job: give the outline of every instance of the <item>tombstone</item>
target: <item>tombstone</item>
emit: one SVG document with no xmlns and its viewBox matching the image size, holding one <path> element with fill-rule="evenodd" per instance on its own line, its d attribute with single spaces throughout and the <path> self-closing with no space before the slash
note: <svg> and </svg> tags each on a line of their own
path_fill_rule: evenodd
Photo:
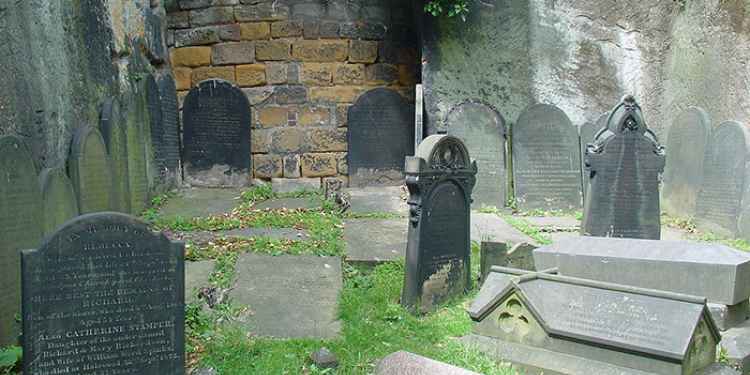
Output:
<svg viewBox="0 0 750 375">
<path fill-rule="evenodd" d="M 150 135 L 146 130 L 146 126 L 147 118 L 146 113 L 145 96 L 138 85 L 133 85 L 135 89 L 127 99 L 125 110 L 126 116 L 126 130 L 127 168 L 130 213 L 137 215 L 141 213 L 145 208 L 149 199 L 149 189 L 147 167 L 147 150 L 146 145 L 150 143 Z"/>
<path fill-rule="evenodd" d="M 516 244 L 510 249 L 508 249 L 508 243 L 483 241 L 480 248 L 480 258 L 481 262 L 480 269 L 480 281 L 483 283 L 489 273 L 492 266 L 499 266 L 525 270 L 534 271 L 535 267 L 533 257 L 533 251 L 538 247 L 524 242 Z"/>
<path fill-rule="evenodd" d="M 512 129 L 512 162 L 516 204 L 518 208 L 525 211 L 537 209 L 550 210 L 575 210 L 581 208 L 582 197 L 579 144 L 577 131 L 563 111 L 553 105 L 537 104 L 530 107 L 523 112 Z"/>
<path fill-rule="evenodd" d="M 183 161 L 187 183 L 199 186 L 229 186 L 242 187 L 249 183 L 252 172 L 250 143 L 251 123 L 250 104 L 241 90 L 225 80 L 214 79 L 204 81 L 190 91 L 183 104 L 184 139 Z"/>
<path fill-rule="evenodd" d="M 144 28 L 146 53 L 148 58 L 153 65 L 159 65 L 166 60 L 167 50 L 163 30 L 162 18 L 152 10 L 150 8 L 146 7 L 144 11 Z"/>
<path fill-rule="evenodd" d="M 590 181 L 590 177 L 586 172 L 584 159 L 587 145 L 593 142 L 598 131 L 606 127 L 607 120 L 609 116 L 609 111 L 599 116 L 595 122 L 587 122 L 580 126 L 578 130 L 579 134 L 581 164 L 582 180 L 582 184 L 584 199 L 587 193 L 588 185 Z"/>
<path fill-rule="evenodd" d="M 55 231 L 61 225 L 79 215 L 77 198 L 72 183 L 65 172 L 64 168 L 48 168 L 43 170 L 39 177 L 42 197 L 42 204 L 44 215 L 44 234 L 48 235 Z"/>
<path fill-rule="evenodd" d="M 742 124 L 732 121 L 727 121 L 718 126 L 714 131 L 705 154 L 703 179 L 696 203 L 696 223 L 700 228 L 723 235 L 734 236 L 738 234 L 738 221 L 743 203 L 743 195 L 746 188 L 748 169 L 748 159 L 750 143 L 750 133 Z"/>
<path fill-rule="evenodd" d="M 20 330 L 15 321 L 14 316 L 20 312 L 20 250 L 37 246 L 43 235 L 43 223 L 42 198 L 35 166 L 30 151 L 20 138 L 13 136 L 0 136 L 0 286 L 0 338 L 0 347 L 15 344 Z"/>
<path fill-rule="evenodd" d="M 401 95 L 391 89 L 377 88 L 364 93 L 349 110 L 348 117 L 348 161 L 350 181 L 350 186 L 361 187 L 372 185 L 400 185 L 403 181 L 403 165 L 405 157 L 414 153 L 414 110 Z"/>
<path fill-rule="evenodd" d="M 583 279 L 497 267 L 493 267 L 492 272 L 468 310 L 470 316 L 475 322 L 473 340 L 484 351 L 500 360 L 508 361 L 520 367 L 559 374 L 695 374 L 714 363 L 720 335 L 708 312 L 704 298 L 665 292 L 657 290 L 626 287 Z"/>
<path fill-rule="evenodd" d="M 163 145 L 161 153 L 165 167 L 174 177 L 178 181 L 180 178 L 180 156 L 179 111 L 177 94 L 175 81 L 171 74 L 164 74 L 159 78 L 158 83 L 159 93 L 161 102 L 162 122 L 163 128 L 162 139 Z"/>
<path fill-rule="evenodd" d="M 185 375 L 184 329 L 185 325 L 184 298 L 184 244 L 171 242 L 162 234 L 155 234 L 142 222 L 131 216 L 112 212 L 83 215 L 67 223 L 51 236 L 36 250 L 25 250 L 22 255 L 24 375 L 61 373 L 82 374 L 116 373 Z"/>
<path fill-rule="evenodd" d="M 470 289 L 470 213 L 471 195 L 477 171 L 476 163 L 470 159 L 466 146 L 457 138 L 445 135 L 431 135 L 420 144 L 415 156 L 406 157 L 406 180 L 410 195 L 408 201 L 410 209 L 406 262 L 405 283 L 401 300 L 402 305 L 412 311 L 423 313 L 433 310 L 441 303 Z"/>
<path fill-rule="evenodd" d="M 127 138 L 120 111 L 120 103 L 118 99 L 114 98 L 108 98 L 103 102 L 100 113 L 100 118 L 99 129 L 104 140 L 111 163 L 112 179 L 112 210 L 127 213 L 131 213 L 130 207 L 131 201 L 129 192 Z"/>
<path fill-rule="evenodd" d="M 154 164 L 153 168 L 155 173 L 156 185 L 160 186 L 164 184 L 169 174 L 166 164 L 166 159 L 165 154 L 167 150 L 164 139 L 165 129 L 163 119 L 162 105 L 159 88 L 153 75 L 149 74 L 145 81 L 146 98 L 149 120 L 149 127 L 151 138 L 151 145 L 153 152 Z"/>
<path fill-rule="evenodd" d="M 659 193 L 659 179 L 665 165 L 665 152 L 653 132 L 649 130 L 642 116 L 641 109 L 632 96 L 627 96 L 612 111 L 605 130 L 598 132 L 595 141 L 587 148 L 585 159 L 587 173 L 590 177 L 588 194 L 585 201 L 583 218 L 581 228 L 581 234 L 590 236 L 659 239 L 661 231 Z"/>
<path fill-rule="evenodd" d="M 424 137 L 424 103 L 423 88 L 422 84 L 417 84 L 415 90 L 415 144 L 414 149 L 416 150 Z"/>
<path fill-rule="evenodd" d="M 505 160 L 505 143 L 506 137 L 505 122 L 502 116 L 493 108 L 485 104 L 473 102 L 466 102 L 454 108 L 447 116 L 446 121 L 448 128 L 448 133 L 462 140 L 476 161 L 478 167 L 477 182 L 472 195 L 474 199 L 474 206 L 504 207 L 507 199 L 507 176 Z"/>
<path fill-rule="evenodd" d="M 81 214 L 111 210 L 111 200 L 112 180 L 109 159 L 103 139 L 99 131 L 91 127 L 86 126 L 77 130 L 73 140 L 70 157 L 68 161 L 68 170 L 73 184 Z"/>
<path fill-rule="evenodd" d="M 663 179 L 662 199 L 664 211 L 678 217 L 694 217 L 696 213 L 696 207 L 698 192 L 704 180 L 704 169 L 703 165 L 707 146 L 711 137 L 711 125 L 709 116 L 703 109 L 696 107 L 691 107 L 679 113 L 668 130 L 666 162 Z"/>
</svg>

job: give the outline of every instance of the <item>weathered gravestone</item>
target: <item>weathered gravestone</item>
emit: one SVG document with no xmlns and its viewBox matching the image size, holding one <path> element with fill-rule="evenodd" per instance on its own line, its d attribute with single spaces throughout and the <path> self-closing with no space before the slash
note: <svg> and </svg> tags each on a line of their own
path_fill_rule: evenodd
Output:
<svg viewBox="0 0 750 375">
<path fill-rule="evenodd" d="M 750 150 L 750 133 L 746 127 L 739 123 L 732 121 L 727 121 L 718 126 L 714 132 L 705 154 L 705 158 L 703 163 L 704 173 L 696 204 L 696 224 L 700 227 L 720 234 L 733 236 L 738 234 L 738 220 L 743 203 L 743 196 L 746 188 Z"/>
<path fill-rule="evenodd" d="M 16 343 L 19 330 L 15 322 L 15 315 L 20 312 L 20 261 L 19 255 L 21 250 L 38 246 L 43 234 L 43 223 L 42 198 L 35 166 L 30 152 L 22 140 L 14 136 L 1 136 L 0 141 L 0 286 L 0 347 Z"/>
<path fill-rule="evenodd" d="M 351 186 L 384 185 L 399 185 L 403 180 L 403 168 L 404 158 L 414 153 L 414 108 L 408 104 L 404 98 L 395 91 L 383 88 L 377 88 L 363 94 L 349 110 L 348 117 L 348 166 Z"/>
<path fill-rule="evenodd" d="M 48 235 L 55 231 L 61 225 L 79 215 L 77 199 L 72 183 L 65 172 L 63 168 L 49 168 L 43 170 L 39 176 L 39 180 L 41 188 L 44 218 L 44 234 Z"/>
<path fill-rule="evenodd" d="M 64 225 L 37 250 L 24 250 L 22 257 L 24 374 L 184 374 L 184 245 L 171 242 L 164 235 L 152 233 L 147 225 L 130 216 L 117 213 L 96 213 L 81 216 Z"/>
<path fill-rule="evenodd" d="M 632 96 L 626 96 L 612 111 L 608 119 L 607 128 L 598 132 L 595 140 L 586 150 L 585 162 L 587 173 L 590 177 L 589 188 L 585 201 L 581 230 L 581 234 L 591 236 L 659 239 L 661 233 L 659 194 L 659 177 L 665 165 L 665 154 L 654 133 L 648 129 L 642 115 L 640 107 Z"/>
<path fill-rule="evenodd" d="M 412 311 L 427 312 L 446 300 L 470 289 L 470 213 L 471 195 L 477 171 L 476 163 L 471 160 L 465 145 L 458 138 L 444 135 L 434 135 L 426 138 L 420 145 L 415 156 L 406 157 L 406 181 L 410 196 L 408 202 L 410 210 L 405 279 L 401 303 Z"/>
<path fill-rule="evenodd" d="M 707 310 L 704 298 L 647 289 L 628 287 L 556 275 L 493 267 L 492 272 L 468 310 L 469 314 L 474 321 L 475 344 L 492 355 L 520 366 L 560 374 L 658 374 L 691 375 L 714 363 L 720 335 Z"/>
<path fill-rule="evenodd" d="M 212 79 L 202 82 L 190 91 L 183 105 L 183 145 L 183 160 L 186 181 L 196 186 L 245 186 L 249 183 L 251 171 L 250 128 L 251 123 L 250 104 L 241 90 L 225 80 Z"/>
<path fill-rule="evenodd" d="M 478 168 L 477 181 L 473 194 L 475 207 L 487 206 L 504 207 L 507 196 L 507 179 L 505 159 L 505 146 L 506 132 L 504 119 L 495 109 L 482 103 L 466 102 L 454 108 L 448 115 L 446 119 L 449 134 L 455 136 L 463 141 L 476 161 Z"/>
<path fill-rule="evenodd" d="M 599 116 L 595 122 L 586 122 L 578 128 L 580 148 L 581 167 L 582 177 L 582 184 L 584 199 L 587 193 L 588 185 L 590 181 L 590 177 L 585 167 L 585 154 L 588 144 L 593 142 L 598 131 L 606 127 L 607 122 L 609 115 L 609 111 Z"/>
<path fill-rule="evenodd" d="M 537 104 L 530 107 L 523 112 L 512 129 L 512 160 L 516 203 L 521 210 L 541 209 L 550 210 L 558 209 L 565 210 L 580 209 L 582 200 L 581 177 L 578 132 L 564 112 L 555 106 L 543 104 Z"/>
<path fill-rule="evenodd" d="M 489 273 L 492 266 L 499 266 L 525 270 L 534 271 L 535 267 L 533 257 L 533 251 L 538 247 L 531 244 L 525 243 L 519 243 L 510 248 L 510 244 L 505 242 L 496 242 L 482 241 L 480 251 L 480 281 L 483 283 Z"/>
<path fill-rule="evenodd" d="M 664 211 L 672 215 L 680 217 L 695 217 L 696 207 L 698 192 L 704 180 L 704 161 L 706 149 L 711 136 L 711 126 L 708 114 L 702 108 L 691 107 L 678 114 L 669 130 L 667 138 L 666 161 L 663 180 L 662 198 Z"/>
<path fill-rule="evenodd" d="M 127 140 L 125 129 L 122 120 L 119 101 L 115 98 L 108 98 L 103 102 L 100 113 L 100 118 L 99 129 L 104 140 L 111 163 L 112 181 L 112 188 L 111 192 L 112 204 L 111 209 L 118 212 L 130 213 L 130 192 L 128 180 L 128 163 Z"/>
<path fill-rule="evenodd" d="M 68 161 L 68 169 L 76 194 L 81 214 L 111 210 L 111 198 L 112 182 L 110 164 L 103 138 L 97 129 L 86 126 L 77 130 L 73 140 L 70 157 Z"/>
<path fill-rule="evenodd" d="M 414 149 L 416 150 L 424 137 L 424 93 L 422 84 L 417 84 L 415 88 L 415 124 L 414 122 L 415 130 L 415 140 Z"/>
<path fill-rule="evenodd" d="M 164 125 L 161 99 L 158 85 L 153 75 L 149 74 L 145 80 L 146 100 L 148 112 L 150 136 L 152 149 L 156 184 L 160 186 L 165 183 L 168 175 L 168 169 L 166 165 L 165 154 L 167 148 L 165 144 L 164 135 Z"/>
<path fill-rule="evenodd" d="M 163 74 L 158 81 L 158 85 L 161 104 L 162 120 L 162 127 L 163 125 L 161 155 L 165 167 L 170 175 L 168 178 L 179 181 L 180 175 L 180 156 L 179 111 L 175 80 L 171 74 Z"/>
<path fill-rule="evenodd" d="M 147 167 L 147 161 L 148 157 L 146 144 L 150 144 L 150 135 L 147 131 L 147 119 L 145 99 L 145 95 L 138 85 L 133 85 L 134 89 L 127 98 L 126 105 L 123 110 L 126 114 L 126 137 L 128 190 L 130 198 L 130 212 L 136 215 L 140 214 L 145 208 L 149 198 L 149 189 Z"/>
</svg>

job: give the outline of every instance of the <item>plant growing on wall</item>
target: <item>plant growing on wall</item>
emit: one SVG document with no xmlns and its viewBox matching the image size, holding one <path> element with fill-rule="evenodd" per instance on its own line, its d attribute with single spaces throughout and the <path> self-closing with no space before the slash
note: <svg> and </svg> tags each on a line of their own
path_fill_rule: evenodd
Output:
<svg viewBox="0 0 750 375">
<path fill-rule="evenodd" d="M 470 10 L 468 5 L 470 0 L 428 0 L 424 6 L 424 11 L 429 14 L 436 17 L 442 15 L 446 15 L 449 17 L 460 17 L 463 21 Z"/>
</svg>

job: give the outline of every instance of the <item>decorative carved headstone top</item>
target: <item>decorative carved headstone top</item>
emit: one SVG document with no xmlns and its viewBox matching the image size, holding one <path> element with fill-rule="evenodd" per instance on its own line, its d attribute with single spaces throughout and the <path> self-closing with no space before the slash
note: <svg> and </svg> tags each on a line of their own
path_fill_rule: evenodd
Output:
<svg viewBox="0 0 750 375">
<path fill-rule="evenodd" d="M 606 128 L 601 129 L 586 150 L 585 163 L 590 180 L 584 207 L 584 216 L 582 224 L 582 234 L 592 236 L 660 239 L 659 176 L 663 170 L 665 162 L 665 152 L 652 131 L 647 128 L 638 105 L 632 96 L 626 96 L 610 113 Z"/>
<path fill-rule="evenodd" d="M 425 138 L 418 148 L 415 156 L 406 157 L 406 181 L 409 191 L 410 221 L 408 239 L 405 284 L 402 297 L 402 305 L 414 311 L 427 312 L 443 301 L 464 292 L 470 288 L 470 213 L 471 195 L 477 171 L 476 163 L 472 161 L 465 146 L 458 138 L 444 135 L 435 135 Z"/>
<path fill-rule="evenodd" d="M 185 371 L 184 356 L 184 245 L 170 242 L 164 235 L 152 233 L 146 224 L 130 216 L 117 213 L 95 213 L 81 216 L 67 223 L 47 239 L 38 250 L 25 250 L 22 254 L 24 375 L 56 373 L 89 374 L 113 373 L 122 374 L 156 374 L 183 375 Z"/>
</svg>

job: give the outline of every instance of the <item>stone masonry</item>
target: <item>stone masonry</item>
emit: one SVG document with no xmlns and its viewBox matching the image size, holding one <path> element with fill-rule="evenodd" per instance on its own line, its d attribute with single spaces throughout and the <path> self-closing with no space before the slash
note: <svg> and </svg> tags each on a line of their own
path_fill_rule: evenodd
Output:
<svg viewBox="0 0 750 375">
<path fill-rule="evenodd" d="M 360 94 L 377 87 L 390 87 L 413 101 L 413 89 L 418 77 L 419 61 L 412 9 L 409 2 L 386 0 L 364 2 L 340 0 L 321 1 L 279 0 L 180 0 L 169 9 L 167 38 L 180 98 L 184 98 L 188 90 L 207 78 L 220 78 L 233 82 L 243 89 L 252 107 L 252 152 L 255 178 L 345 177 L 347 173 L 347 110 Z"/>
</svg>

